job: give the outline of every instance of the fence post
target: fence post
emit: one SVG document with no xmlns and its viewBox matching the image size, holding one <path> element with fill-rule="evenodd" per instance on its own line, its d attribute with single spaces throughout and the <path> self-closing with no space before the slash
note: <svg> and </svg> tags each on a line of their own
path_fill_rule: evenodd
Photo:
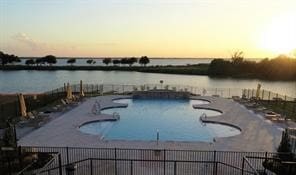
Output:
<svg viewBox="0 0 296 175">
<path fill-rule="evenodd" d="M 69 147 L 66 147 L 66 154 L 67 162 L 67 166 L 69 163 Z"/>
<path fill-rule="evenodd" d="M 265 152 L 265 161 L 267 161 L 267 152 Z M 266 167 L 264 165 L 264 173 L 266 173 Z"/>
<path fill-rule="evenodd" d="M 247 92 L 248 96 L 247 94 L 249 100 L 249 89 L 247 90 L 248 94 Z"/>
<path fill-rule="evenodd" d="M 174 161 L 174 175 L 178 175 L 176 173 L 176 161 Z"/>
<path fill-rule="evenodd" d="M 133 161 L 131 159 L 130 164 L 130 175 L 133 175 Z"/>
<path fill-rule="evenodd" d="M 286 110 L 287 104 L 287 96 L 285 95 L 284 99 L 285 97 L 284 101 L 283 105 L 285 105 L 283 107 L 285 115 L 287 116 L 288 112 L 288 110 Z"/>
<path fill-rule="evenodd" d="M 292 102 L 293 106 L 292 115 L 296 115 L 296 99 L 295 97 L 294 102 Z"/>
<path fill-rule="evenodd" d="M 96 88 L 96 94 L 100 93 L 99 92 L 99 85 L 97 83 Z"/>
<path fill-rule="evenodd" d="M 114 148 L 114 152 L 115 162 L 115 175 L 117 175 L 117 155 L 116 151 L 117 153 L 117 148 Z"/>
<path fill-rule="evenodd" d="M 244 175 L 244 170 L 245 158 L 243 156 L 242 166 L 242 170 L 241 175 Z"/>
<path fill-rule="evenodd" d="M 7 161 L 8 163 L 9 175 L 12 175 L 12 169 L 10 157 L 7 155 L 7 152 L 6 155 Z"/>
<path fill-rule="evenodd" d="M 164 175 L 166 174 L 166 150 L 164 148 L 163 153 L 164 151 L 164 157 L 163 161 L 164 165 Z"/>
<path fill-rule="evenodd" d="M 21 146 L 18 146 L 18 152 L 19 162 L 19 166 L 22 167 L 22 162 L 23 164 L 22 159 L 22 153 L 21 149 L 22 151 Z"/>
<path fill-rule="evenodd" d="M 214 162 L 213 171 L 213 175 L 217 175 L 217 167 L 216 154 L 216 150 L 214 150 Z"/>
<path fill-rule="evenodd" d="M 93 162 L 91 158 L 90 160 L 91 169 L 90 172 L 91 170 L 91 175 L 93 175 Z"/>
<path fill-rule="evenodd" d="M 62 175 L 62 167 L 61 154 L 58 155 L 59 171 L 59 175 Z"/>
</svg>

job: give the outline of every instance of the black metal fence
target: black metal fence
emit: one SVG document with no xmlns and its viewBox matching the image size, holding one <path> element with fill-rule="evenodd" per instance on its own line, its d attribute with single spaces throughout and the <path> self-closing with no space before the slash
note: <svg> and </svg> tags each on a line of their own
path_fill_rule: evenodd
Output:
<svg viewBox="0 0 296 175">
<path fill-rule="evenodd" d="M 146 91 L 156 89 L 160 89 L 176 91 L 189 92 L 194 95 L 209 96 L 217 96 L 225 98 L 240 97 L 244 97 L 250 99 L 258 95 L 262 100 L 277 101 L 279 100 L 287 102 L 295 102 L 293 106 L 296 106 L 296 99 L 285 95 L 282 95 L 265 90 L 259 90 L 259 95 L 255 89 L 249 89 L 227 88 L 206 88 L 190 86 L 182 85 L 169 85 L 155 84 L 133 85 L 125 85 L 103 84 L 83 84 L 83 90 L 86 95 L 89 96 L 108 94 L 128 94 L 134 91 Z M 27 111 L 35 110 L 46 105 L 62 98 L 66 97 L 66 86 L 37 95 L 25 96 L 25 100 L 27 107 Z M 20 114 L 19 106 L 19 102 L 17 100 L 4 104 L 0 104 L 0 122 L 3 123 L 10 118 L 17 118 Z M 78 94 L 80 91 L 80 84 L 71 85 L 72 90 L 74 94 Z"/>
<path fill-rule="evenodd" d="M 74 174 L 107 175 L 126 175 L 140 175 L 144 174 L 163 175 L 218 175 L 229 174 L 233 175 L 240 174 L 238 175 L 256 174 L 259 172 L 263 172 L 268 175 L 274 174 L 263 166 L 264 161 L 277 157 L 278 153 L 262 152 L 242 152 L 220 151 L 207 151 L 185 150 L 144 149 L 129 149 L 107 148 L 87 148 L 65 147 L 21 147 L 22 151 L 37 152 L 60 152 L 60 167 L 57 161 L 42 169 L 43 170 L 38 172 L 45 175 L 50 174 L 63 174 L 70 173 L 66 171 L 73 171 Z M 69 165 L 73 168 L 69 170 Z"/>
<path fill-rule="evenodd" d="M 32 111 L 45 106 L 55 101 L 64 97 L 65 97 L 65 92 L 58 89 L 42 94 L 30 95 L 24 96 L 25 101 L 26 105 L 27 111 Z M 18 100 L 16 100 L 8 103 L 0 104 L 0 121 L 1 127 L 8 119 L 11 120 L 17 120 L 20 115 L 20 105 Z"/>
</svg>

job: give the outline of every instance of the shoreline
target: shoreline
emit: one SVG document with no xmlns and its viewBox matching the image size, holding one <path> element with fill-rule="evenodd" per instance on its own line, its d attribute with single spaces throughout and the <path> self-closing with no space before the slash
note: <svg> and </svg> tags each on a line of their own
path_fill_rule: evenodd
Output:
<svg viewBox="0 0 296 175">
<path fill-rule="evenodd" d="M 294 78 L 287 78 L 283 79 L 279 78 L 269 78 L 262 76 L 254 74 L 248 74 L 226 75 L 211 75 L 208 71 L 210 64 L 200 63 L 201 64 L 183 65 L 171 65 L 161 66 L 163 65 L 155 66 L 116 66 L 112 65 L 108 66 L 84 66 L 72 65 L 74 66 L 69 65 L 65 66 L 47 65 L 38 66 L 34 65 L 35 66 L 23 65 L 10 65 L 0 66 L 0 71 L 20 71 L 24 70 L 41 71 L 58 71 L 62 70 L 69 71 L 122 71 L 131 72 L 152 73 L 170 74 L 181 75 L 191 75 L 208 76 L 211 78 L 221 79 L 226 78 L 231 78 L 240 80 L 243 79 L 251 79 L 251 80 L 255 79 L 269 81 L 296 81 L 296 77 Z"/>
</svg>

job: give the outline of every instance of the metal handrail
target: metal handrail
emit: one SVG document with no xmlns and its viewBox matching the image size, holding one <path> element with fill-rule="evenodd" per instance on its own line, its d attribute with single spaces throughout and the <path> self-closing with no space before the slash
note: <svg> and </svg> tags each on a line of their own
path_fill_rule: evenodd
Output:
<svg viewBox="0 0 296 175">
<path fill-rule="evenodd" d="M 245 155 L 243 158 L 243 162 L 242 175 L 243 175 L 245 171 L 244 170 L 244 163 L 246 162 L 252 170 L 253 172 L 252 173 L 256 175 L 261 175 L 259 173 L 252 165 L 249 161 L 247 157 Z"/>
</svg>

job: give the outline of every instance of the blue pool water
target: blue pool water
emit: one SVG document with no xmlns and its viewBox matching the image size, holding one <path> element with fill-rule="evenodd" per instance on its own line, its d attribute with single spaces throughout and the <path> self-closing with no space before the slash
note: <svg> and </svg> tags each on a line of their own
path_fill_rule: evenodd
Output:
<svg viewBox="0 0 296 175">
<path fill-rule="evenodd" d="M 102 113 L 111 114 L 115 112 L 119 113 L 120 117 L 120 120 L 113 122 L 99 122 L 89 123 L 81 126 L 80 130 L 85 133 L 101 135 L 104 139 L 111 140 L 156 140 L 157 135 L 157 131 L 159 131 L 159 139 L 167 141 L 204 141 L 208 142 L 213 140 L 214 137 L 224 137 L 236 135 L 240 133 L 238 129 L 224 125 L 214 124 L 204 124 L 199 119 L 202 113 L 206 113 L 208 117 L 220 115 L 221 113 L 213 110 L 195 109 L 191 106 L 194 104 L 203 104 L 209 102 L 197 100 L 182 100 L 160 99 L 146 100 L 148 99 L 124 99 L 120 100 L 116 100 L 117 103 L 128 103 L 128 108 L 115 108 L 103 110 Z"/>
</svg>

